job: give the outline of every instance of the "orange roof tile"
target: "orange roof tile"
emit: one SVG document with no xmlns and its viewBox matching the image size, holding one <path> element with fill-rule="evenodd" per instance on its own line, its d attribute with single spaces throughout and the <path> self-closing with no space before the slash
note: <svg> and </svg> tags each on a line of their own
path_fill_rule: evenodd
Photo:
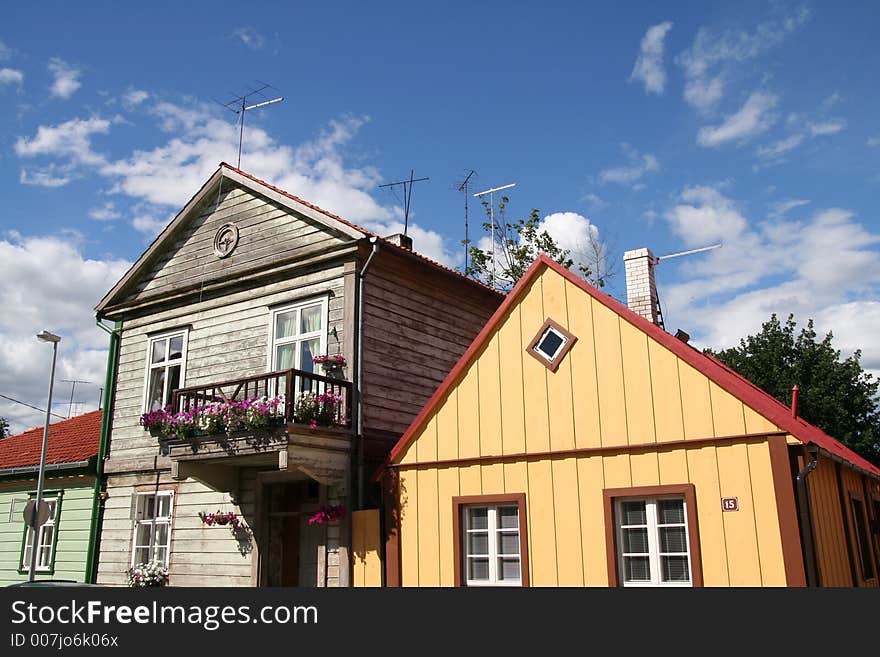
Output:
<svg viewBox="0 0 880 657">
<path fill-rule="evenodd" d="M 101 431 L 102 411 L 97 410 L 49 425 L 46 460 L 46 464 L 74 463 L 87 460 L 98 454 Z M 38 427 L 10 437 L 0 440 L 0 469 L 39 465 L 42 445 L 43 427 Z"/>
</svg>

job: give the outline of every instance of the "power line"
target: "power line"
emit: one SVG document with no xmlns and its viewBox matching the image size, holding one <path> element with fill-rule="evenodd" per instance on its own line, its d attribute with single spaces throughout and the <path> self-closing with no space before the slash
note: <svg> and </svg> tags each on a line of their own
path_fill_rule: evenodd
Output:
<svg viewBox="0 0 880 657">
<path fill-rule="evenodd" d="M 42 413 L 46 410 L 27 403 L 10 397 L 6 395 L 0 394 L 0 397 L 19 404 L 26 406 Z M 61 419 L 69 419 L 61 415 L 54 413 L 50 414 Z"/>
</svg>

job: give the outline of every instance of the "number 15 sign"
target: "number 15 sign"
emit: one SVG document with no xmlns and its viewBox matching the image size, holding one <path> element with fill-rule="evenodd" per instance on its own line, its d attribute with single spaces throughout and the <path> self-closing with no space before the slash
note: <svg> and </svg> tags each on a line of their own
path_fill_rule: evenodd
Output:
<svg viewBox="0 0 880 657">
<path fill-rule="evenodd" d="M 736 497 L 725 497 L 721 499 L 722 510 L 725 512 L 732 511 L 739 511 L 738 498 Z"/>
</svg>

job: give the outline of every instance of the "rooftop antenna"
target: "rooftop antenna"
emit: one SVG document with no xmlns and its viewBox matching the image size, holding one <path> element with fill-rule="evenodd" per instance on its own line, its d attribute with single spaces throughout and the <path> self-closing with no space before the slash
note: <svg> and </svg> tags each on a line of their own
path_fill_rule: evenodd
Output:
<svg viewBox="0 0 880 657">
<path fill-rule="evenodd" d="M 75 380 L 61 380 L 61 382 L 65 382 L 72 383 L 72 387 L 71 392 L 67 417 L 70 418 L 71 417 L 71 413 L 76 385 L 78 383 L 83 383 L 85 384 L 96 385 L 91 382 L 87 381 Z M 80 401 L 76 403 L 81 403 Z"/>
<path fill-rule="evenodd" d="M 235 98 L 225 104 L 215 100 L 219 104 L 239 116 L 240 131 L 237 168 L 241 169 L 241 157 L 243 137 L 243 131 L 245 115 L 247 111 L 273 104 L 284 100 L 283 96 L 276 97 L 271 99 L 262 92 L 268 89 L 273 89 L 277 91 L 273 86 L 263 82 L 257 81 L 261 86 Z M 264 99 L 253 104 L 253 96 L 258 96 Z"/>
<path fill-rule="evenodd" d="M 718 243 L 713 245 L 665 255 L 657 257 L 655 259 L 654 266 L 658 265 L 661 261 L 678 257 L 686 256 L 721 248 L 724 243 Z M 657 292 L 657 309 L 660 326 L 665 328 L 662 312 L 659 299 L 659 292 Z"/>
<path fill-rule="evenodd" d="M 465 229 L 464 244 L 464 270 L 466 273 L 468 269 L 469 241 L 469 188 L 471 184 L 471 179 L 477 173 L 473 170 L 470 171 L 461 183 L 457 183 L 454 187 L 457 191 L 463 192 L 464 198 L 464 225 Z"/>
<path fill-rule="evenodd" d="M 495 234 L 494 211 L 494 192 L 514 187 L 518 183 L 509 184 L 489 189 L 474 194 L 474 197 L 481 197 L 486 194 L 490 194 L 490 218 L 492 254 L 492 285 L 494 286 L 496 276 L 495 253 Z"/>
<path fill-rule="evenodd" d="M 380 188 L 388 188 L 392 191 L 395 186 L 399 185 L 403 186 L 404 224 L 404 235 L 406 235 L 408 230 L 408 220 L 413 184 L 417 182 L 428 181 L 430 177 L 425 177 L 414 179 L 414 171 L 412 168 L 409 179 L 381 185 L 377 186 Z"/>
</svg>

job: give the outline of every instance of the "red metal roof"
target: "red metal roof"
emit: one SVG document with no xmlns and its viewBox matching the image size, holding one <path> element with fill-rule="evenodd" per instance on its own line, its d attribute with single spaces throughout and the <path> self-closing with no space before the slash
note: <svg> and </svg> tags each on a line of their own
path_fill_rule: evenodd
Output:
<svg viewBox="0 0 880 657">
<path fill-rule="evenodd" d="M 101 431 L 102 411 L 97 410 L 49 425 L 46 460 L 46 464 L 74 463 L 87 460 L 98 454 Z M 42 445 L 43 427 L 38 427 L 10 437 L 0 440 L 0 469 L 39 465 Z"/>
<path fill-rule="evenodd" d="M 256 183 L 266 187 L 276 192 L 346 225 L 360 232 L 366 237 L 378 237 L 384 244 L 412 255 L 426 262 L 443 271 L 502 296 L 503 294 L 479 281 L 448 267 L 418 252 L 396 244 L 369 230 L 342 218 L 311 203 L 231 165 L 222 161 L 219 167 L 228 169 Z"/>
<path fill-rule="evenodd" d="M 817 427 L 799 418 L 793 418 L 789 408 L 724 364 L 676 338 L 577 276 L 543 254 L 538 257 L 490 319 L 392 450 L 384 465 L 374 475 L 375 480 L 387 465 L 394 462 L 407 447 L 463 371 L 489 339 L 512 305 L 521 297 L 531 281 L 545 267 L 549 267 L 634 326 L 644 332 L 727 391 L 785 431 L 804 443 L 813 443 L 854 466 L 880 478 L 880 469 Z"/>
</svg>

